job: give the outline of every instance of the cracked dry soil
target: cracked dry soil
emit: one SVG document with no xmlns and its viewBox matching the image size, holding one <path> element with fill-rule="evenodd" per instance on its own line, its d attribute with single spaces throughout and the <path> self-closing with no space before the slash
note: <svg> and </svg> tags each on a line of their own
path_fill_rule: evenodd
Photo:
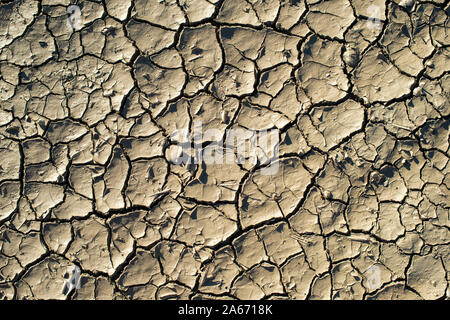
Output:
<svg viewBox="0 0 450 320">
<path fill-rule="evenodd" d="M 81 0 L 21 0 L 0 2 L 0 297 L 4 299 L 450 299 L 450 185 L 449 138 L 450 44 L 449 1 L 359 0 Z M 226 135 L 229 129 L 279 130 L 279 170 L 273 175 L 259 175 L 260 164 L 247 163 L 176 165 L 168 161 L 174 130 L 192 126 L 195 120 Z M 68 6 L 80 9 L 70 12 L 80 25 L 69 22 Z M 67 287 L 67 282 L 79 274 L 76 285 Z"/>
</svg>

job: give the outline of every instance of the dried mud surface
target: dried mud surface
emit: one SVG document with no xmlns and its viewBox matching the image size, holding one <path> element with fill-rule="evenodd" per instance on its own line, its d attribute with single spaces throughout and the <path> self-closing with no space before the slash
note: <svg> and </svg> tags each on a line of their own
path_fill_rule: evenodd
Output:
<svg viewBox="0 0 450 320">
<path fill-rule="evenodd" d="M 2 299 L 448 299 L 450 295 L 450 165 L 449 158 L 450 26 L 448 1 L 360 0 L 113 0 L 83 1 L 55 0 L 2 1 L 0 8 L 0 295 Z M 182 166 L 170 163 L 171 133 L 198 120 L 225 135 L 229 128 L 279 129 L 279 171 L 270 177 L 258 174 L 258 165 L 241 164 Z M 81 9 L 81 26 L 68 25 L 67 6 L 75 4 Z M 81 278 L 75 289 L 64 287 L 74 276 L 79 269 Z M 381 22 L 370 16 L 377 7 Z"/>
</svg>

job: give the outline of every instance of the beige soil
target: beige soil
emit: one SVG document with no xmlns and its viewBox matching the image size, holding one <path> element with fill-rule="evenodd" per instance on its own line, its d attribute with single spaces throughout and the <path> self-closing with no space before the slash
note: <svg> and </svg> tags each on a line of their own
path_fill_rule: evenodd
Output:
<svg viewBox="0 0 450 320">
<path fill-rule="evenodd" d="M 0 299 L 450 299 L 450 29 L 448 1 L 350 0 L 20 0 L 0 2 Z M 225 137 L 230 129 L 279 130 L 279 169 L 274 175 L 262 175 L 259 163 L 182 165 L 171 163 L 175 141 L 171 134 L 178 129 L 192 127 L 195 121 Z M 73 278 L 76 287 L 64 287 Z"/>
</svg>

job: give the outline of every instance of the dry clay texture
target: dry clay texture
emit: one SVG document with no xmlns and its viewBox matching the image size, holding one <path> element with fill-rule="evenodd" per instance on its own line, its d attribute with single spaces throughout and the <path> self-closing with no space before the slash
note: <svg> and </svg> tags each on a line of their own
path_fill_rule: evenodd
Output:
<svg viewBox="0 0 450 320">
<path fill-rule="evenodd" d="M 448 1 L 354 0 L 96 0 L 87 1 L 51 0 L 0 1 L 0 297 L 6 299 L 450 299 L 450 165 L 449 158 L 450 26 Z M 170 160 L 174 130 L 193 126 L 196 121 L 225 137 L 230 129 L 279 130 L 279 169 L 273 175 L 262 175 L 260 162 L 203 163 L 196 165 L 175 165 Z M 214 142 L 205 142 L 200 146 L 206 148 Z M 79 11 L 67 10 L 73 4 Z"/>
</svg>

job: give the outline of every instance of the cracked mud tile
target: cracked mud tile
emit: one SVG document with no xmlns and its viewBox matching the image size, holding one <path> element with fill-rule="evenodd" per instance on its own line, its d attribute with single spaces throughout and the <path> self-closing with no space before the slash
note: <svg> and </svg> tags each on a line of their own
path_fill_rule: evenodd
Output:
<svg viewBox="0 0 450 320">
<path fill-rule="evenodd" d="M 297 299 L 302 300 L 306 298 L 311 284 L 314 278 L 314 272 L 309 266 L 304 254 L 298 254 L 287 261 L 281 269 L 283 279 L 286 286 L 286 290 L 288 294 L 291 299 Z"/>
<path fill-rule="evenodd" d="M 109 250 L 109 232 L 107 227 L 103 221 L 94 217 L 83 221 L 74 221 L 73 226 L 74 238 L 65 254 L 69 259 L 75 261 L 80 264 L 82 268 L 92 272 L 102 272 L 110 275 L 114 273 L 115 267 L 114 262 L 112 258 L 112 254 Z"/>
<path fill-rule="evenodd" d="M 65 295 L 63 292 L 64 282 L 67 280 L 63 277 L 67 271 L 73 265 L 70 261 L 57 256 L 52 255 L 32 266 L 21 278 L 17 284 L 17 299 L 64 299 Z"/>
<path fill-rule="evenodd" d="M 223 295 L 230 292 L 234 280 L 240 273 L 242 269 L 237 265 L 232 247 L 227 246 L 214 253 L 214 257 L 212 257 L 211 261 L 206 264 L 202 273 L 199 284 L 199 291 L 208 294 Z"/>
<path fill-rule="evenodd" d="M 281 283 L 281 278 L 279 270 L 274 266 L 268 263 L 263 263 L 247 271 L 239 277 L 236 280 L 231 291 L 233 295 L 239 299 L 248 300 L 256 300 L 261 299 L 272 294 L 283 294 L 283 287 Z"/>
<path fill-rule="evenodd" d="M 229 218 L 220 211 L 210 207 L 204 206 L 198 206 L 191 211 L 186 211 L 181 214 L 178 219 L 173 236 L 173 238 L 183 242 L 189 245 L 202 245 L 210 247 L 214 246 L 228 238 L 237 231 L 237 223 Z"/>
<path fill-rule="evenodd" d="M 203 89 L 207 84 L 213 80 L 214 74 L 222 66 L 222 53 L 221 48 L 216 39 L 216 28 L 211 25 L 207 24 L 200 27 L 194 28 L 184 28 L 180 36 L 179 44 L 177 46 L 184 62 L 184 66 L 189 77 L 189 79 L 184 90 L 186 95 L 192 95 Z"/>
<path fill-rule="evenodd" d="M 311 180 L 311 174 L 303 167 L 300 159 L 296 158 L 287 158 L 280 161 L 280 168 L 277 175 L 277 180 L 272 176 L 265 176 L 257 172 L 248 177 L 244 183 L 239 200 L 239 208 L 240 220 L 244 228 L 249 226 L 256 225 L 265 221 L 269 221 L 274 218 L 280 218 L 290 214 L 301 200 L 306 189 Z"/>
<path fill-rule="evenodd" d="M 302 67 L 297 69 L 297 77 L 298 85 L 313 104 L 323 101 L 331 101 L 336 102 L 345 97 L 349 86 L 349 81 L 344 71 L 344 65 L 340 55 L 342 49 L 342 45 L 336 41 L 323 40 L 314 35 L 309 38 L 304 47 L 302 55 Z"/>
<path fill-rule="evenodd" d="M 310 5 L 306 20 L 309 26 L 315 33 L 332 38 L 342 38 L 346 29 L 351 25 L 354 19 L 351 2 L 347 0 L 340 0 L 336 1 L 326 1 L 317 3 Z M 323 23 L 323 19 L 327 21 L 327 23 Z"/>
</svg>

